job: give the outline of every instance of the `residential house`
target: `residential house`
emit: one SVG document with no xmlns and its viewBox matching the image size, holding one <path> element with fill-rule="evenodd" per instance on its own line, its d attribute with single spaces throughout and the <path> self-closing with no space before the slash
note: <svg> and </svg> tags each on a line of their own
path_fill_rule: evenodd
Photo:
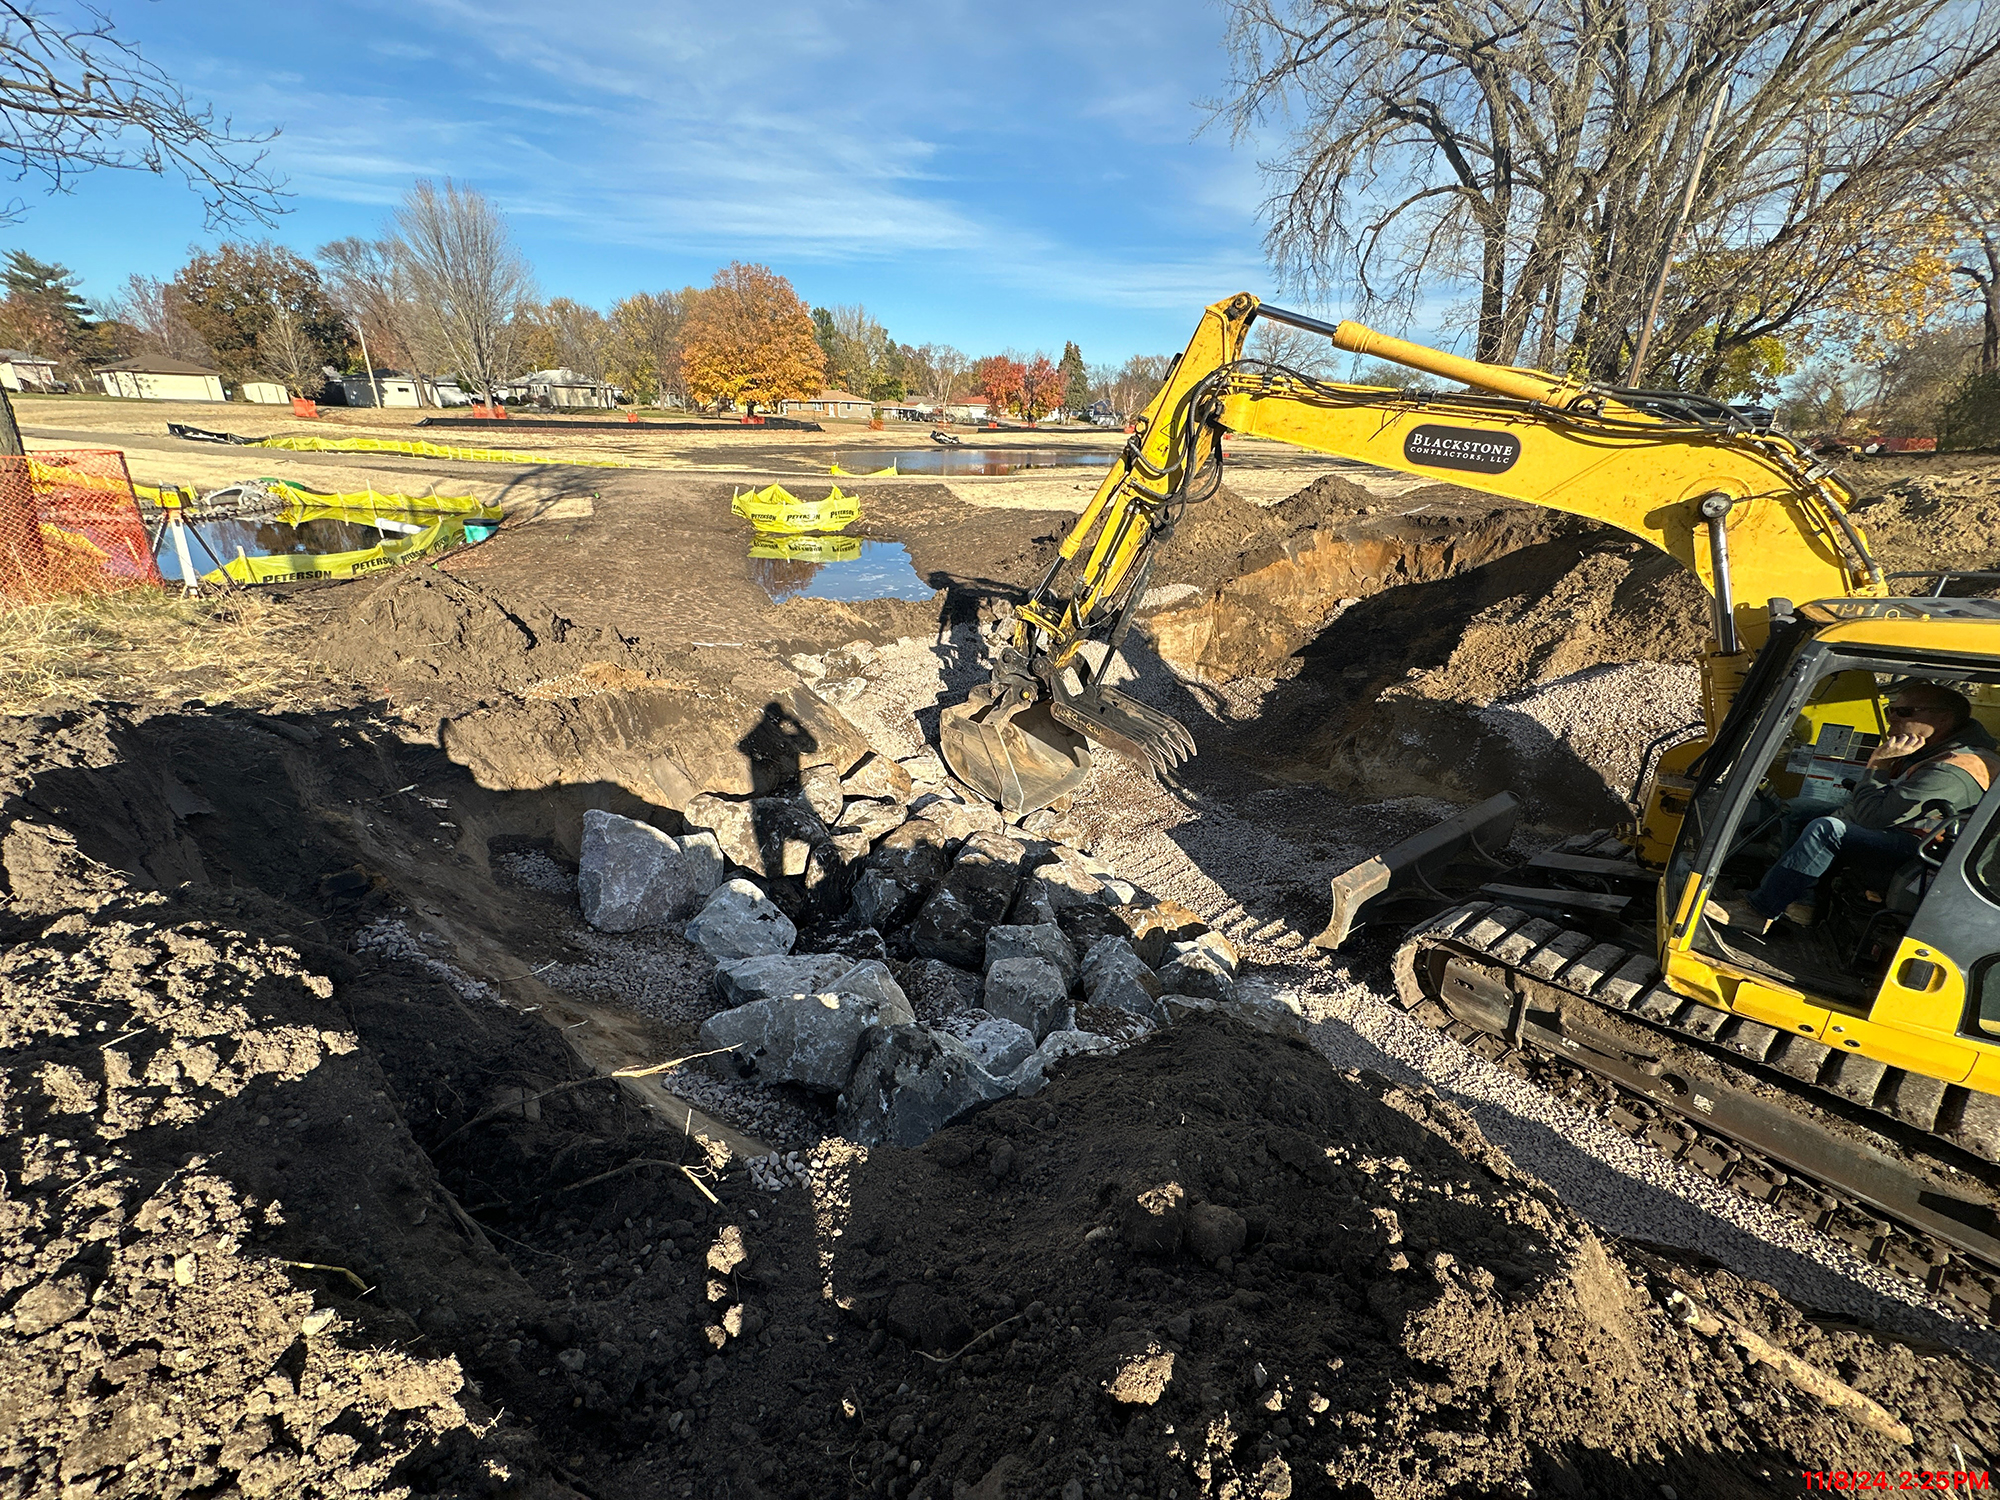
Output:
<svg viewBox="0 0 2000 1500">
<path fill-rule="evenodd" d="M 841 390 L 827 389 L 810 399 L 784 402 L 781 406 L 781 413 L 835 418 L 869 420 L 873 414 L 874 402 Z"/>
<path fill-rule="evenodd" d="M 950 403 L 944 409 L 946 419 L 963 422 L 984 422 L 989 419 L 990 403 L 983 399 L 969 399 L 962 402 Z"/>
<path fill-rule="evenodd" d="M 142 355 L 99 367 L 95 373 L 105 394 L 130 399 L 205 401 L 220 402 L 226 400 L 221 373 L 211 368 L 187 361 L 158 355 Z"/>
<path fill-rule="evenodd" d="M 614 387 L 564 368 L 533 372 L 508 382 L 496 391 L 498 398 L 511 405 L 534 405 L 555 408 L 609 408 L 617 405 L 617 393 Z"/>
<path fill-rule="evenodd" d="M 55 361 L 15 349 L 0 350 L 0 385 L 11 391 L 52 391 L 58 386 Z"/>
</svg>

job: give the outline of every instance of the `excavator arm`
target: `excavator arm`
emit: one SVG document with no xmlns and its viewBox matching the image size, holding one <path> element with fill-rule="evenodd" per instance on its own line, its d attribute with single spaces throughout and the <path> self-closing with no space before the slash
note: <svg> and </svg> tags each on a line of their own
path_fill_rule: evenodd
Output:
<svg viewBox="0 0 2000 1500">
<path fill-rule="evenodd" d="M 1101 681 L 1146 591 L 1155 547 L 1168 541 L 1185 508 L 1211 496 L 1221 481 L 1223 435 L 1258 436 L 1601 521 L 1664 550 L 1688 568 L 1714 598 L 1714 637 L 1704 664 L 1704 712 L 1712 736 L 1768 627 L 1770 601 L 1883 595 L 1882 576 L 1846 509 L 1851 496 L 1812 456 L 1707 397 L 1606 387 L 1461 358 L 1346 322 L 1330 324 L 1262 304 L 1247 292 L 1211 306 L 1096 494 L 1066 536 L 1055 563 L 1017 611 L 1014 632 L 988 683 L 943 718 L 941 748 L 958 775 L 1015 814 L 1048 805 L 1083 782 L 1091 740 L 1163 769 L 1191 756 L 1194 742 L 1180 724 Z M 1394 389 L 1338 384 L 1243 355 L 1249 332 L 1259 316 L 1324 335 L 1338 348 L 1387 360 L 1465 387 L 1460 390 Z M 1080 648 L 1097 638 L 1110 648 L 1094 670 Z"/>
</svg>

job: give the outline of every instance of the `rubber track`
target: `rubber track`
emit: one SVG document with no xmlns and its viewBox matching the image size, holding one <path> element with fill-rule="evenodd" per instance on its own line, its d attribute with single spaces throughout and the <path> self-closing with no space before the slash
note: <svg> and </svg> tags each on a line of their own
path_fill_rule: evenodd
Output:
<svg viewBox="0 0 2000 1500">
<path fill-rule="evenodd" d="M 1842 1200 L 1837 1193 L 1655 1104 L 1570 1057 L 1514 1048 L 1505 1038 L 1458 1020 L 1424 989 L 1416 968 L 1419 956 L 1437 948 L 1531 975 L 1550 985 L 1698 1044 L 1778 1068 L 1789 1076 L 1914 1125 L 1892 1106 L 1906 1091 L 1891 1069 L 1678 997 L 1665 988 L 1653 957 L 1503 905 L 1478 901 L 1446 912 L 1410 932 L 1394 963 L 1398 1003 L 1419 1023 L 1452 1037 L 1491 1063 L 1531 1079 L 1559 1097 L 1576 1092 L 1579 1072 L 1615 1099 L 1604 1116 L 1620 1132 L 1750 1199 L 1775 1206 L 1853 1249 L 1868 1261 L 1950 1299 L 1982 1324 L 2000 1323 L 2000 1271 L 1911 1226 L 1887 1223 L 1872 1211 Z M 1947 1097 L 1967 1090 L 1939 1087 L 1941 1113 L 1960 1123 L 1967 1112 Z M 1785 1060 L 1810 1058 L 1813 1069 L 1794 1072 Z M 1792 1050 L 1802 1041 L 1825 1057 Z"/>
</svg>

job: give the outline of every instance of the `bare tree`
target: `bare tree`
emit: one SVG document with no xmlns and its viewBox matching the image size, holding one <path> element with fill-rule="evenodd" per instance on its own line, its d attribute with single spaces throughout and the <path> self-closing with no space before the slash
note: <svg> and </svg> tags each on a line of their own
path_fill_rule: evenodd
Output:
<svg viewBox="0 0 2000 1500">
<path fill-rule="evenodd" d="M 971 363 L 965 354 L 954 346 L 942 344 L 926 344 L 916 349 L 912 372 L 917 376 L 920 393 L 932 406 L 949 405 L 968 378 Z"/>
<path fill-rule="evenodd" d="M 269 319 L 257 340 L 257 355 L 264 368 L 279 379 L 293 396 L 304 396 L 318 391 L 323 381 L 325 351 L 296 310 L 281 297 L 272 297 Z"/>
<path fill-rule="evenodd" d="M 100 167 L 178 174 L 202 196 L 210 228 L 251 219 L 267 223 L 279 209 L 282 185 L 264 170 L 264 148 L 277 132 L 238 135 L 230 119 L 197 102 L 132 43 L 119 37 L 104 14 L 83 3 L 64 7 L 81 13 L 72 21 L 28 0 L 0 0 L 0 160 L 16 179 L 39 177 L 50 192 L 69 191 L 76 176 Z M 0 211 L 0 218 L 16 219 L 26 207 L 17 200 Z"/>
<path fill-rule="evenodd" d="M 481 193 L 446 180 L 441 189 L 426 178 L 412 186 L 395 218 L 395 253 L 415 309 L 418 352 L 430 369 L 450 369 L 461 375 L 491 404 L 494 389 L 514 372 L 524 306 L 533 301 L 534 289 L 529 269 L 513 245 L 504 220 Z"/>
<path fill-rule="evenodd" d="M 1648 297 L 1687 199 L 1689 265 L 1653 345 L 1662 358 L 1704 342 L 1719 369 L 1737 346 L 1796 327 L 1871 268 L 1923 172 L 1961 160 L 1991 136 L 2000 8 L 1974 0 L 1447 0 L 1231 0 L 1232 95 L 1215 108 L 1242 135 L 1283 109 L 1299 122 L 1270 175 L 1268 252 L 1292 287 L 1354 294 L 1364 309 L 1410 311 L 1447 281 L 1474 288 L 1468 322 L 1478 358 L 1571 367 L 1621 381 Z"/>
<path fill-rule="evenodd" d="M 316 253 L 326 291 L 346 318 L 357 325 L 365 336 L 371 357 L 388 365 L 416 370 L 411 346 L 415 319 L 393 240 L 348 237 L 322 245 Z"/>
<path fill-rule="evenodd" d="M 214 355 L 187 319 L 183 297 L 173 283 L 134 273 L 127 280 L 123 295 L 116 304 L 116 317 L 137 331 L 140 342 L 151 352 L 194 362 L 213 363 Z"/>
<path fill-rule="evenodd" d="M 1982 161 L 1943 176 L 1943 196 L 1961 236 L 1951 263 L 1951 273 L 1965 278 L 1977 292 L 1982 321 L 1978 368 L 1982 374 L 2000 371 L 2000 168 Z"/>
<path fill-rule="evenodd" d="M 1332 373 L 1335 351 L 1323 336 L 1272 321 L 1261 320 L 1254 325 L 1246 351 L 1250 358 L 1263 360 L 1311 375 L 1326 375 Z"/>
<path fill-rule="evenodd" d="M 595 309 L 566 298 L 556 298 L 540 310 L 540 319 L 552 336 L 555 364 L 597 382 L 605 379 L 612 348 L 614 331 L 606 317 Z"/>
</svg>

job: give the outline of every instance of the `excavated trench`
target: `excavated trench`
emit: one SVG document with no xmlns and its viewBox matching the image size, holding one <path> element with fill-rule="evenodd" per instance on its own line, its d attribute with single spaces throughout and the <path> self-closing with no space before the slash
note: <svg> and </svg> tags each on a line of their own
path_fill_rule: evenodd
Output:
<svg viewBox="0 0 2000 1500">
<path fill-rule="evenodd" d="M 914 758 L 1055 543 L 1051 521 L 1029 515 L 966 567 L 931 533 L 883 528 L 945 592 L 933 605 L 789 601 L 733 646 L 662 640 L 513 583 L 506 560 L 468 578 L 413 572 L 319 600 L 310 623 L 351 701 L 303 715 L 221 705 L 75 707 L 9 724 L 0 742 L 6 1069 L 5 1480 L 17 1493 L 583 1495 L 1187 1496 L 1581 1494 L 1672 1484 L 1683 1493 L 1782 1493 L 1803 1468 L 1980 1467 L 2000 1436 L 1986 1371 L 1960 1356 L 1811 1322 L 1770 1290 L 1691 1257 L 1608 1242 L 1437 1097 L 1329 1062 L 1249 1011 L 1191 1015 L 1116 1054 L 1062 1063 L 1044 1092 L 977 1110 L 912 1151 L 829 1140 L 823 1100 L 680 1069 L 610 1082 L 603 1074 L 687 1056 L 715 1001 L 713 961 L 674 931 L 596 932 L 578 914 L 574 877 L 584 810 L 601 807 L 679 834 L 697 797 L 757 798 L 876 756 Z M 1129 651 L 1140 694 L 1188 718 L 1203 752 L 1169 788 L 1108 763 L 1072 812 L 1033 824 L 1031 837 L 1091 847 L 1156 897 L 1179 897 L 1264 963 L 1284 960 L 1267 935 L 1342 861 L 1405 833 L 1441 800 L 1528 785 L 1552 828 L 1603 822 L 1643 739 L 1685 717 L 1702 600 L 1658 559 L 1600 531 L 1453 495 L 1377 500 L 1325 488 L 1270 511 L 1228 504 L 1188 522 Z M 1904 1448 L 1662 1311 L 1677 1288 L 1874 1396 L 1917 1429 Z M 776 875 L 761 882 L 814 941 L 842 939 L 827 893 Z M 950 1005 L 891 944 L 890 960 L 921 1014 Z M 746 1175 L 752 1133 L 802 1149 Z M 1314 827 L 1326 828 L 1320 865 L 1295 859 Z"/>
</svg>

